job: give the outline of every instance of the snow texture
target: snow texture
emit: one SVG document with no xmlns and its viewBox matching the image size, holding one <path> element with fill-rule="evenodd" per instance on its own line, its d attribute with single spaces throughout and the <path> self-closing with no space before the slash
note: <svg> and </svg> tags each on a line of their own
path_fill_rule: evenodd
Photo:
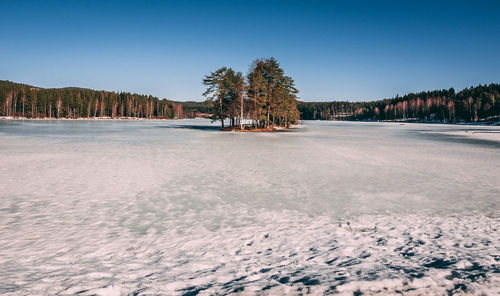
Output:
<svg viewBox="0 0 500 296">
<path fill-rule="evenodd" d="M 306 122 L 299 128 L 277 133 L 242 133 L 218 131 L 216 125 L 204 120 L 162 121 L 4 121 L 0 125 L 0 295 L 127 295 L 131 294 L 198 295 L 231 294 L 255 295 L 396 294 L 414 295 L 429 294 L 442 295 L 455 294 L 498 295 L 500 291 L 500 223 L 498 206 L 500 199 L 500 145 L 496 139 L 476 139 L 464 134 L 468 126 L 380 123 Z M 473 127 L 481 133 L 499 133 L 499 127 Z"/>
</svg>

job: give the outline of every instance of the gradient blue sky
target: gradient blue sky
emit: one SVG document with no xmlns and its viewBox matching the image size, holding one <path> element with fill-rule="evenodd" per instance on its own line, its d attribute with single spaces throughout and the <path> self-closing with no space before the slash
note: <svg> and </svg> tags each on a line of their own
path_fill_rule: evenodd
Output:
<svg viewBox="0 0 500 296">
<path fill-rule="evenodd" d="M 289 75 L 294 77 L 302 100 L 319 101 L 347 99 L 351 101 L 371 100 L 424 90 L 450 88 L 461 89 L 467 86 L 500 81 L 500 1 L 249 1 L 38 1 L 0 0 L 0 79 L 26 83 L 43 87 L 81 86 L 87 88 L 134 92 L 177 100 L 202 100 L 203 86 L 201 82 L 203 76 L 221 66 L 229 66 L 246 74 L 254 58 L 274 56 Z"/>
</svg>

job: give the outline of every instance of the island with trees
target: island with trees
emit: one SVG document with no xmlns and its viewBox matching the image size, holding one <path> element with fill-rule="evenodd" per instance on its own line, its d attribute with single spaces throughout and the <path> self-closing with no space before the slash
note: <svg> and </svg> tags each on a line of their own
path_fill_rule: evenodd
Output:
<svg viewBox="0 0 500 296">
<path fill-rule="evenodd" d="M 219 120 L 223 130 L 271 131 L 278 127 L 287 128 L 299 121 L 299 113 L 297 107 L 297 95 L 298 91 L 295 87 L 293 79 L 285 74 L 275 58 L 256 59 L 252 64 L 251 70 L 246 77 L 240 72 L 236 72 L 232 68 L 222 67 L 211 73 L 203 79 L 203 83 L 207 88 L 203 95 L 207 98 L 206 102 L 211 110 L 210 117 L 213 121 Z M 225 119 L 229 119 L 229 127 L 224 126 Z"/>
</svg>

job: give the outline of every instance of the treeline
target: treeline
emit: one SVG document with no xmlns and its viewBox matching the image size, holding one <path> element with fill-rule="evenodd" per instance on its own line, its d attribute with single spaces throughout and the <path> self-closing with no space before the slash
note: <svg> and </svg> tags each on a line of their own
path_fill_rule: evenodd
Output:
<svg viewBox="0 0 500 296">
<path fill-rule="evenodd" d="M 0 116 L 38 118 L 94 118 L 99 117 L 112 118 L 129 117 L 140 118 L 161 119 L 184 118 L 182 105 L 165 99 L 161 99 L 151 96 L 120 92 L 99 91 L 80 88 L 55 88 L 45 89 L 7 81 L 0 81 L 0 99 L 2 103 L 0 110 Z"/>
<path fill-rule="evenodd" d="M 182 106 L 183 114 L 184 118 L 208 118 L 210 115 L 210 107 L 208 103 L 206 102 L 187 101 L 183 102 L 173 102 Z"/>
<path fill-rule="evenodd" d="M 294 85 L 294 80 L 290 77 L 285 75 L 284 71 L 274 58 L 254 60 L 250 71 L 246 77 L 241 73 L 227 67 L 223 67 L 207 75 L 203 80 L 203 84 L 208 87 L 203 95 L 206 97 L 210 112 L 209 116 L 213 121 L 220 120 L 223 129 L 225 119 L 229 119 L 230 126 L 239 126 L 241 130 L 245 127 L 262 128 L 270 128 L 276 126 L 287 127 L 299 121 L 299 113 L 297 107 L 297 90 Z"/>
<path fill-rule="evenodd" d="M 293 79 L 285 75 L 276 60 L 271 58 L 264 60 L 256 60 L 253 64 L 250 72 L 246 77 L 230 68 L 224 67 L 206 76 L 204 82 L 208 87 L 206 94 L 208 100 L 204 102 L 176 102 L 151 96 L 120 92 L 99 91 L 81 88 L 71 88 L 47 89 L 6 81 L 0 81 L 0 116 L 36 118 L 114 118 L 127 117 L 161 119 L 205 117 L 215 120 L 229 119 L 231 126 L 250 122 L 253 127 L 287 126 L 296 122 L 299 118 L 305 120 L 386 120 L 460 122 L 500 121 L 500 84 L 480 85 L 476 87 L 466 88 L 457 93 L 454 89 L 429 91 L 387 99 L 369 102 L 349 102 L 345 101 L 325 102 L 298 102 L 296 98 L 297 93 Z"/>
<path fill-rule="evenodd" d="M 301 114 L 301 119 L 308 120 L 392 120 L 442 122 L 463 122 L 496 121 L 500 120 L 500 84 L 489 84 L 464 89 L 456 94 L 455 89 L 428 91 L 415 94 L 411 93 L 404 96 L 370 102 L 348 102 L 344 101 L 332 102 L 300 102 L 298 108 Z"/>
</svg>

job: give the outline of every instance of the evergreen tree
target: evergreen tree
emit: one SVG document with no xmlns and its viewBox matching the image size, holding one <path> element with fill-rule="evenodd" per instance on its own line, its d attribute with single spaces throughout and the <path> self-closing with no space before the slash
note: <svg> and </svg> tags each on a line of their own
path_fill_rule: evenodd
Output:
<svg viewBox="0 0 500 296">
<path fill-rule="evenodd" d="M 290 77 L 285 75 L 283 70 L 274 58 L 270 58 L 263 60 L 256 60 L 253 64 L 253 68 L 246 79 L 249 81 L 248 94 L 253 99 L 254 107 L 254 119 L 262 123 L 267 127 L 276 125 L 283 126 L 288 126 L 298 121 L 298 114 L 296 96 L 298 92 L 294 85 L 294 80 Z M 260 106 L 260 110 L 256 109 Z M 260 115 L 265 113 L 265 116 Z"/>
<path fill-rule="evenodd" d="M 245 86 L 243 76 L 241 72 L 235 72 L 232 68 L 223 67 L 205 76 L 202 83 L 207 86 L 207 90 L 203 94 L 213 109 L 210 117 L 213 121 L 220 120 L 222 128 L 224 128 L 224 119 L 229 118 L 231 127 L 235 125 L 235 120 L 237 117 L 241 117 L 241 109 L 244 103 L 243 98 Z"/>
</svg>

